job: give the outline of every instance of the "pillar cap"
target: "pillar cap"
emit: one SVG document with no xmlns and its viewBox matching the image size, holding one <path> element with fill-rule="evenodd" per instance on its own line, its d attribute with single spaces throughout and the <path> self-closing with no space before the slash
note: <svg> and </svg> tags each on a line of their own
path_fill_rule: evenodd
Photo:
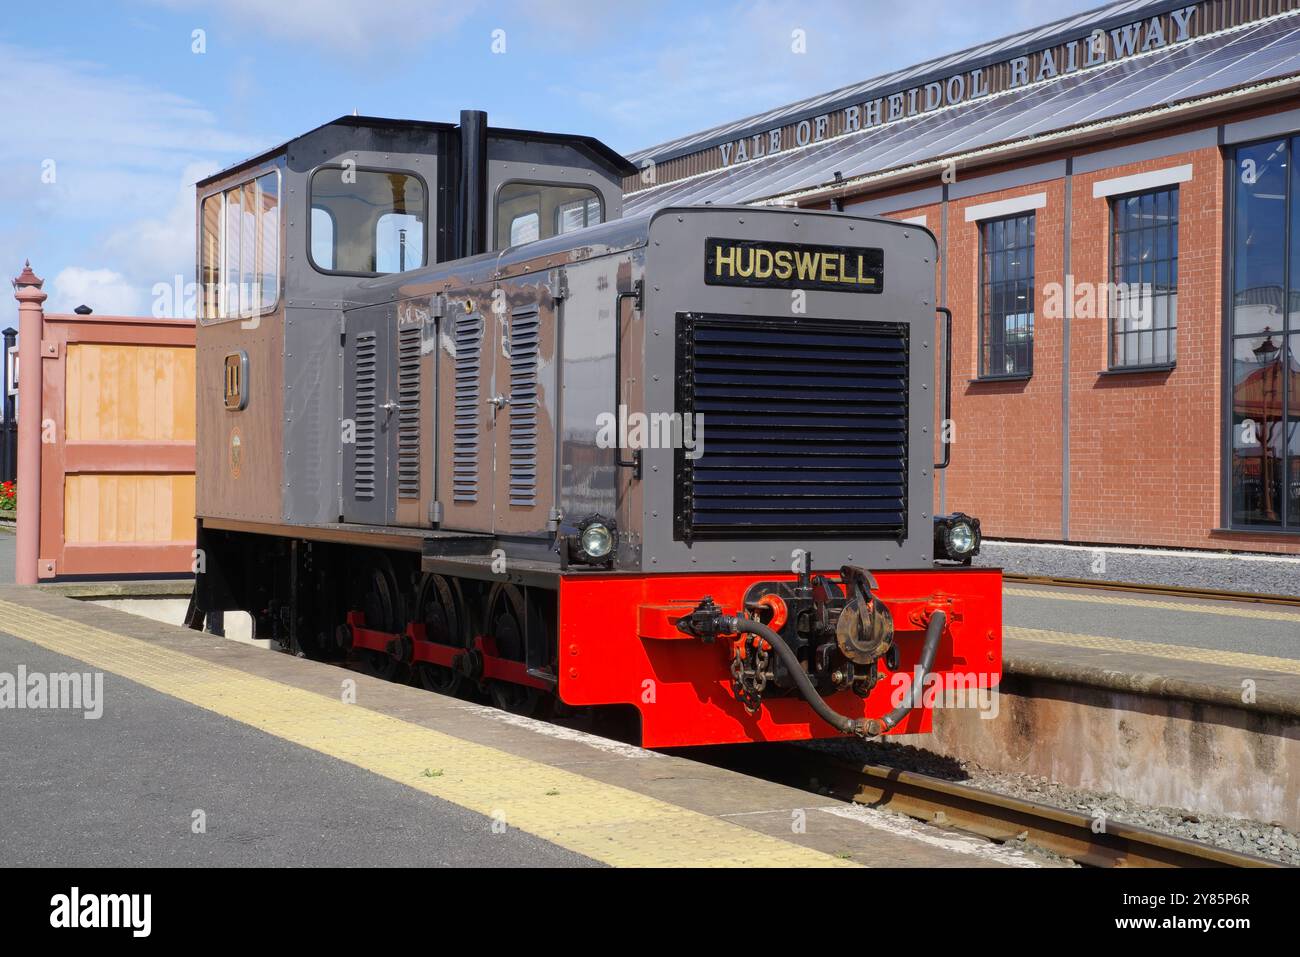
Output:
<svg viewBox="0 0 1300 957">
<path fill-rule="evenodd" d="M 13 280 L 13 284 L 16 289 L 24 287 L 33 286 L 40 289 L 43 285 L 43 280 L 34 273 L 30 265 L 30 260 L 26 260 L 23 271 Z"/>
</svg>

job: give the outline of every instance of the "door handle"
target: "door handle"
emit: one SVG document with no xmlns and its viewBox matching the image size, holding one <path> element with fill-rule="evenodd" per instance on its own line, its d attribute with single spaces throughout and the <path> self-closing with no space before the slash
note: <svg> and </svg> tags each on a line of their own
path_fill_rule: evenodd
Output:
<svg viewBox="0 0 1300 957">
<path fill-rule="evenodd" d="M 384 403 L 379 407 L 384 410 L 390 415 L 394 412 L 400 410 L 400 404 L 395 401 L 391 400 Z"/>
<path fill-rule="evenodd" d="M 503 395 L 498 394 L 485 400 L 487 405 L 491 406 L 493 418 L 495 418 L 500 409 L 510 404 L 510 399 Z"/>
</svg>

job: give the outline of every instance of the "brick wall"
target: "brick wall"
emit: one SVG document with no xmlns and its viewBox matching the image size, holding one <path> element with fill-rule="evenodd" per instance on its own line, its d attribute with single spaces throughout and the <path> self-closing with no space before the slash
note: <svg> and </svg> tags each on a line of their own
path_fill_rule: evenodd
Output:
<svg viewBox="0 0 1300 957">
<path fill-rule="evenodd" d="M 1191 164 L 1192 180 L 1180 184 L 1177 364 L 1172 371 L 1102 375 L 1108 366 L 1109 303 L 1101 296 L 1094 314 L 1072 318 L 1068 378 L 1070 474 L 1069 528 L 1062 528 L 1064 321 L 1045 314 L 1046 284 L 1067 282 L 1064 269 L 1065 178 L 1057 178 L 948 202 L 946 249 L 948 277 L 946 303 L 954 312 L 953 395 L 956 442 L 945 482 L 945 508 L 978 515 L 989 537 L 1300 553 L 1300 537 L 1219 532 L 1221 494 L 1223 159 L 1219 149 L 1212 147 L 1072 176 L 1071 271 L 1075 283 L 1105 284 L 1109 278 L 1110 200 L 1093 197 L 1093 184 L 1100 180 Z M 1046 206 L 1036 210 L 1034 375 L 1026 381 L 978 382 L 979 310 L 978 222 L 966 222 L 967 207 L 1045 192 Z M 926 215 L 929 228 L 939 235 L 943 208 L 937 204 L 890 211 L 890 219 Z M 1174 128 L 1157 135 L 1168 136 L 1186 131 Z"/>
</svg>

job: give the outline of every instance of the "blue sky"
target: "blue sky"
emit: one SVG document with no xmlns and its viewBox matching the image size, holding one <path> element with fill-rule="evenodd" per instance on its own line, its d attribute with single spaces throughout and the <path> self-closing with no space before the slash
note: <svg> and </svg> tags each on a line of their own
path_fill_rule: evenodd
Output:
<svg viewBox="0 0 1300 957">
<path fill-rule="evenodd" d="M 46 280 L 50 311 L 66 311 L 85 301 L 101 313 L 149 313 L 155 305 L 154 285 L 193 281 L 193 183 L 204 175 L 345 113 L 455 121 L 461 108 L 485 109 L 494 124 L 594 135 L 626 152 L 856 81 L 1098 5 L 1088 0 L 930 0 L 926 3 L 832 0 L 734 2 L 663 0 L 654 7 L 589 0 L 135 0 L 47 3 L 12 5 L 0 22 L 0 112 L 9 122 L 0 143 L 0 268 L 16 276 L 26 257 Z M 807 54 L 791 52 L 792 30 L 806 32 Z M 16 307 L 7 297 L 0 323 L 16 322 Z M 492 52 L 494 31 L 504 31 L 505 53 Z M 205 51 L 193 52 L 200 29 Z"/>
</svg>

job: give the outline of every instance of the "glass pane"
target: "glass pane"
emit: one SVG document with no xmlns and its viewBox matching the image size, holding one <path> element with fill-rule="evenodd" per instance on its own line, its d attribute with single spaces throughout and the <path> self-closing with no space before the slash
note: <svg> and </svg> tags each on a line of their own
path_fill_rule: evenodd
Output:
<svg viewBox="0 0 1300 957">
<path fill-rule="evenodd" d="M 1280 337 L 1271 335 L 1263 337 L 1242 337 L 1233 342 L 1232 438 L 1232 510 L 1234 523 L 1276 525 L 1280 523 L 1283 505 L 1281 495 L 1283 435 L 1282 421 L 1283 351 Z"/>
<path fill-rule="evenodd" d="M 424 232 L 427 219 L 427 199 L 423 184 L 415 175 L 349 168 L 320 169 L 312 176 L 311 201 L 313 209 L 312 259 L 317 268 L 351 273 L 370 274 L 399 271 L 400 264 L 410 269 L 424 265 L 425 255 Z M 318 231 L 329 236 L 331 254 L 317 258 Z M 328 215 L 331 222 L 327 227 L 316 210 Z M 402 230 L 406 235 L 405 253 L 402 246 Z M 319 243 L 324 255 L 324 240 Z"/>
<path fill-rule="evenodd" d="M 600 195 L 588 188 L 530 183 L 508 183 L 497 194 L 495 214 L 495 248 L 503 249 L 508 246 L 550 237 L 598 223 L 602 220 Z M 531 235 L 535 229 L 533 239 L 522 238 L 517 243 L 514 237 Z"/>
<path fill-rule="evenodd" d="M 279 206 L 279 174 L 274 172 L 258 178 L 257 182 L 259 203 L 259 234 L 260 254 L 258 260 L 258 274 L 260 306 L 264 309 L 274 306 L 278 300 L 279 286 L 279 243 L 280 229 Z"/>
<path fill-rule="evenodd" d="M 328 210 L 320 207 L 313 207 L 311 211 L 311 221 L 310 228 L 311 236 L 310 251 L 312 261 L 320 268 L 328 270 L 334 269 L 334 221 Z"/>
<path fill-rule="evenodd" d="M 1236 181 L 1236 209 L 1234 263 L 1234 335 L 1248 334 L 1283 329 L 1282 305 L 1286 241 L 1287 141 L 1276 141 L 1242 148 L 1237 151 L 1235 171 Z"/>
<path fill-rule="evenodd" d="M 1294 528 L 1300 528 L 1300 333 L 1289 336 L 1290 347 L 1285 361 L 1287 384 L 1286 448 L 1287 452 L 1286 483 L 1287 511 L 1286 516 L 1288 525 Z"/>
<path fill-rule="evenodd" d="M 249 315 L 258 310 L 258 285 L 256 280 L 258 261 L 258 241 L 257 218 L 258 205 L 256 184 L 250 181 L 240 188 L 243 195 L 240 216 L 240 258 L 239 293 L 240 311 L 242 315 Z"/>
<path fill-rule="evenodd" d="M 220 306 L 221 260 L 221 230 L 222 196 L 214 195 L 204 199 L 202 206 L 200 265 L 201 294 L 199 298 L 201 317 L 208 319 L 218 318 L 222 315 Z"/>
<path fill-rule="evenodd" d="M 539 237 L 539 215 L 534 211 L 514 219 L 511 223 L 509 245 L 514 246 L 537 241 Z"/>
<path fill-rule="evenodd" d="M 1034 231 L 1034 215 L 1030 214 L 981 223 L 981 233 L 985 254 L 982 259 L 981 291 L 981 376 L 1029 375 L 1032 366 L 1033 304 L 1034 299 L 1032 238 Z"/>
<path fill-rule="evenodd" d="M 225 212 L 222 302 L 223 316 L 230 317 L 238 315 L 239 307 L 240 254 L 242 190 L 237 187 L 225 192 Z"/>
<path fill-rule="evenodd" d="M 378 220 L 376 240 L 378 271 L 384 273 L 403 272 L 423 264 L 423 227 L 419 217 L 406 213 L 388 213 Z"/>
</svg>

